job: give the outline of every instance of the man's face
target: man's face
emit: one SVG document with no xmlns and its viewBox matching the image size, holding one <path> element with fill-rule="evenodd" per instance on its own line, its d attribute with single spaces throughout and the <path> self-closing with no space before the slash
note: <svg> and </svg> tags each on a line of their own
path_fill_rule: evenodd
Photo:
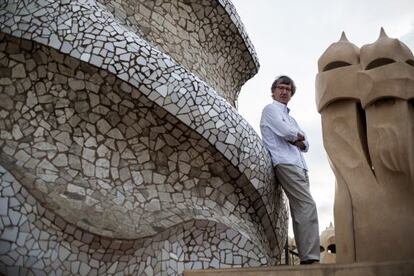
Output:
<svg viewBox="0 0 414 276">
<path fill-rule="evenodd" d="M 272 94 L 272 98 L 277 101 L 283 104 L 288 105 L 286 104 L 290 101 L 292 94 L 292 89 L 291 84 L 279 84 L 273 89 Z"/>
</svg>

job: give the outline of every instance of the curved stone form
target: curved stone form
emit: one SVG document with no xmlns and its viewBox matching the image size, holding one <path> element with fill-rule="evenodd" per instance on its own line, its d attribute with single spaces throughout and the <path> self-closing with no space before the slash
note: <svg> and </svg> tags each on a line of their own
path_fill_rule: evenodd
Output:
<svg viewBox="0 0 414 276">
<path fill-rule="evenodd" d="M 357 81 L 356 72 L 360 69 L 359 60 L 359 48 L 353 44 L 349 42 L 344 32 L 339 41 L 329 46 L 328 48 L 318 60 L 318 68 L 319 72 L 324 72 L 324 74 L 318 74 L 316 84 L 316 97 L 317 107 L 319 112 L 329 104 L 339 99 L 353 99 L 357 100 L 360 94 L 354 86 Z M 341 70 L 341 75 L 336 72 Z"/>
<path fill-rule="evenodd" d="M 335 213 L 335 227 L 337 246 L 337 262 L 370 261 L 381 261 L 403 259 L 414 254 L 412 245 L 414 241 L 411 237 L 414 230 L 412 220 L 414 216 L 414 146 L 412 142 L 414 138 L 414 65 L 412 52 L 398 40 L 388 38 L 382 29 L 380 36 L 375 43 L 363 46 L 360 51 L 356 46 L 342 39 L 339 43 L 332 44 L 320 59 L 320 64 L 337 64 L 331 68 L 320 66 L 317 78 L 317 105 L 322 117 L 324 144 L 329 156 L 336 178 Z"/>
<path fill-rule="evenodd" d="M 128 240 L 111 239 L 94 235 L 66 222 L 37 202 L 23 186 L 0 166 L 1 194 L 0 201 L 1 207 L 9 207 L 1 210 L 0 216 L 4 228 L 1 235 L 0 244 L 0 271 L 6 275 L 67 275 L 172 275 L 181 274 L 184 269 L 194 269 L 206 267 L 216 268 L 238 266 L 245 264 L 252 266 L 259 266 L 268 264 L 268 257 L 247 238 L 242 234 L 214 221 L 202 220 L 191 221 L 177 225 L 146 239 Z"/>
<path fill-rule="evenodd" d="M 163 52 L 168 54 L 183 66 L 189 69 L 203 80 L 230 103 L 235 106 L 240 87 L 257 72 L 259 65 L 254 49 L 244 30 L 241 22 L 232 4 L 228 1 L 209 1 L 187 0 L 164 1 L 126 0 L 122 1 L 102 0 L 101 3 L 114 14 L 115 18 Z"/>
<path fill-rule="evenodd" d="M 88 236 L 87 240 L 112 240 L 124 245 L 139 241 L 149 244 L 155 240 L 165 242 L 170 239 L 183 239 L 179 231 L 198 231 L 197 221 L 205 221 L 213 230 L 204 230 L 203 241 L 208 249 L 212 237 L 221 239 L 219 228 L 237 233 L 226 246 L 214 249 L 221 255 L 231 248 L 243 256 L 244 249 L 233 249 L 237 241 L 247 239 L 258 258 L 239 258 L 231 264 L 222 257 L 216 262 L 210 253 L 203 257 L 204 262 L 198 263 L 192 256 L 184 262 L 202 268 L 232 266 L 254 266 L 274 263 L 280 256 L 286 232 L 286 211 L 279 187 L 274 185 L 270 160 L 256 133 L 227 102 L 201 80 L 168 56 L 147 43 L 138 32 L 134 33 L 112 16 L 107 6 L 91 1 L 9 2 L 0 11 L 0 58 L 1 62 L 0 97 L 0 161 L 6 174 L 11 173 L 38 202 L 25 203 L 18 197 L 19 189 L 13 191 L 25 210 L 39 203 L 56 217 L 42 226 L 35 224 L 39 231 L 48 231 L 46 226 L 56 223 L 72 225 Z M 4 254 L 2 272 L 13 266 L 22 266 L 32 271 L 35 266 L 9 261 L 28 244 L 5 238 L 10 250 Z M 80 247 L 87 256 L 75 262 L 88 264 L 91 250 L 97 246 L 84 241 L 79 233 L 70 249 L 75 255 Z M 167 272 L 166 268 L 157 268 L 155 262 L 137 258 L 134 263 L 142 262 L 159 272 Z M 4 233 L 21 233 L 15 224 L 6 225 Z M 117 256 L 106 253 L 107 259 L 129 258 L 118 251 Z M 10 210 L 19 204 L 14 200 L 3 199 Z M 66 232 L 53 232 L 58 239 L 66 240 Z M 169 262 L 172 253 L 167 250 L 161 261 Z M 182 273 L 182 266 L 171 269 L 168 274 Z M 112 269 L 108 266 L 98 274 L 111 274 Z M 49 270 L 50 262 L 45 262 L 44 271 Z M 195 250 L 192 244 L 185 250 Z M 3 180 L 2 189 L 9 185 Z M 234 23 L 238 19 L 230 14 Z M 38 235 L 33 238 L 40 242 Z M 15 211 L 25 215 L 25 211 Z"/>
</svg>

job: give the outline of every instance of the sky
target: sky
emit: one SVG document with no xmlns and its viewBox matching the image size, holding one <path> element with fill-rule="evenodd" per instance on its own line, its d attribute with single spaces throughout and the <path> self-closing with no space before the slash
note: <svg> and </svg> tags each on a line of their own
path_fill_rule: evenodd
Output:
<svg viewBox="0 0 414 276">
<path fill-rule="evenodd" d="M 397 38 L 406 43 L 414 52 L 414 0 L 323 0 L 301 1 L 261 0 L 232 0 L 256 51 L 259 59 L 260 67 L 259 72 L 242 87 L 238 101 L 238 111 L 260 135 L 259 124 L 261 113 L 264 106 L 272 101 L 270 97 L 270 87 L 276 76 L 284 74 L 293 78 L 297 86 L 297 91 L 288 106 L 291 110 L 291 114 L 298 122 L 307 135 L 310 145 L 310 151 L 304 155 L 309 168 L 311 192 L 315 200 L 318 210 L 320 232 L 327 228 L 333 220 L 333 207 L 335 187 L 335 177 L 329 166 L 326 153 L 323 146 L 320 116 L 316 109 L 315 98 L 315 79 L 317 72 L 317 60 L 329 45 L 338 41 L 344 30 L 349 41 L 360 47 L 374 42 L 379 36 L 380 28 L 384 27 L 385 31 L 389 37 Z M 288 233 L 293 236 L 291 226 Z"/>
</svg>

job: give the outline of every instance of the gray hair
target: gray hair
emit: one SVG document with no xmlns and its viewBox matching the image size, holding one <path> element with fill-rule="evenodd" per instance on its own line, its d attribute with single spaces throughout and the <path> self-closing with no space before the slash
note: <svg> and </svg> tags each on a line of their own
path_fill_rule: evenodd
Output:
<svg viewBox="0 0 414 276">
<path fill-rule="evenodd" d="M 271 90 L 272 93 L 277 86 L 277 85 L 282 84 L 291 85 L 292 91 L 292 96 L 294 95 L 296 90 L 296 86 L 293 80 L 289 77 L 285 75 L 281 75 L 277 77 L 276 77 L 275 81 L 272 83 Z"/>
</svg>

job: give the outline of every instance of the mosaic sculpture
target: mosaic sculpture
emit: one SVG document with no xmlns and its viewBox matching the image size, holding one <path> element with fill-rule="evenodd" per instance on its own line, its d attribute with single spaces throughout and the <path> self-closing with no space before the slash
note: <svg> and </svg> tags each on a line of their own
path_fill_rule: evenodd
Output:
<svg viewBox="0 0 414 276">
<path fill-rule="evenodd" d="M 68 1 L 7 1 L 0 4 L 0 266 L 0 272 L 7 275 L 178 275 L 185 269 L 260 266 L 278 263 L 287 233 L 287 213 L 280 188 L 275 186 L 270 159 L 258 136 L 234 108 L 241 85 L 257 72 L 258 64 L 254 50 L 230 1 L 97 1 L 90 0 Z"/>
<path fill-rule="evenodd" d="M 316 98 L 318 109 L 321 114 L 324 144 L 336 176 L 335 214 L 336 262 L 383 261 L 404 259 L 414 255 L 414 186 L 414 64 L 413 54 L 406 45 L 396 39 L 390 39 L 382 29 L 380 36 L 376 42 L 364 46 L 360 49 L 346 39 L 344 34 L 338 42 L 331 45 L 318 60 L 319 72 L 316 81 Z"/>
</svg>

